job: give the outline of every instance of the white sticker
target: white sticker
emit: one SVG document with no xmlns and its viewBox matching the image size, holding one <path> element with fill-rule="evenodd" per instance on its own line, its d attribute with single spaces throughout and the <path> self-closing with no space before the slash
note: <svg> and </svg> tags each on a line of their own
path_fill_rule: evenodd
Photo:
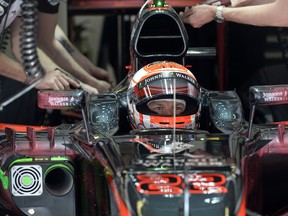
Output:
<svg viewBox="0 0 288 216">
<path fill-rule="evenodd" d="M 53 6 L 57 5 L 57 3 L 58 5 L 60 0 L 48 0 L 49 4 Z"/>
<path fill-rule="evenodd" d="M 4 9 L 1 5 L 0 7 L 0 15 L 1 17 L 4 13 Z"/>
</svg>

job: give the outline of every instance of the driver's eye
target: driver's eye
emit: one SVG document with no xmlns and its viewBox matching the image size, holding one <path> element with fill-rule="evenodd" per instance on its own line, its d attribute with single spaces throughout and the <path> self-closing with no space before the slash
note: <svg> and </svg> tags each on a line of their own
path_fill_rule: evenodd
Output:
<svg viewBox="0 0 288 216">
<path fill-rule="evenodd" d="M 160 106 L 155 107 L 153 108 L 155 112 L 156 111 L 163 111 L 164 109 L 164 107 Z"/>
<path fill-rule="evenodd" d="M 180 113 L 184 112 L 185 109 L 186 108 L 181 105 L 177 106 L 176 107 L 176 111 L 179 111 Z"/>
</svg>

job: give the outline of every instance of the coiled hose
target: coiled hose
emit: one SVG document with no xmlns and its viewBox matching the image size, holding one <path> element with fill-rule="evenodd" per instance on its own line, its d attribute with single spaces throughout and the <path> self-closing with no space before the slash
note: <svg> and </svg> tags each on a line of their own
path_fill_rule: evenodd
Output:
<svg viewBox="0 0 288 216">
<path fill-rule="evenodd" d="M 44 75 L 44 72 L 38 58 L 37 51 L 37 38 L 36 40 L 37 32 L 37 4 L 38 4 L 37 0 L 24 0 L 21 6 L 22 10 L 22 22 L 23 20 L 22 30 L 20 34 L 20 46 L 23 63 L 24 68 L 28 77 L 27 82 L 25 83 L 29 84 L 33 83 Z"/>
</svg>

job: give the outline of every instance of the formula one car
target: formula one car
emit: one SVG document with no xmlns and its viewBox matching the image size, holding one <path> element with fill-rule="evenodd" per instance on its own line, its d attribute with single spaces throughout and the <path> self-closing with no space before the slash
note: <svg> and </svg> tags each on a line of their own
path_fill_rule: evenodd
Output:
<svg viewBox="0 0 288 216">
<path fill-rule="evenodd" d="M 175 10 L 164 1 L 156 0 L 153 2 L 147 1 L 139 11 L 131 36 L 131 68 L 127 76 L 110 94 L 88 94 L 80 89 L 65 91 L 38 91 L 38 102 L 40 107 L 46 109 L 64 109 L 72 107 L 82 112 L 83 120 L 74 124 L 63 124 L 56 127 L 9 126 L 4 124 L 0 140 L 0 208 L 1 215 L 70 215 L 117 215 L 121 216 L 138 215 L 210 215 L 254 215 L 275 212 L 282 207 L 272 203 L 270 209 L 264 207 L 268 200 L 280 204 L 277 200 L 266 199 L 266 189 L 258 185 L 270 186 L 266 181 L 265 167 L 277 157 L 285 151 L 285 123 L 280 123 L 277 130 L 276 124 L 261 126 L 252 125 L 256 105 L 278 104 L 286 102 L 285 86 L 251 87 L 251 100 L 252 108 L 249 122 L 245 121 L 240 100 L 235 91 L 211 91 L 200 87 L 193 73 L 184 66 L 188 48 L 188 37 L 184 26 Z"/>
</svg>

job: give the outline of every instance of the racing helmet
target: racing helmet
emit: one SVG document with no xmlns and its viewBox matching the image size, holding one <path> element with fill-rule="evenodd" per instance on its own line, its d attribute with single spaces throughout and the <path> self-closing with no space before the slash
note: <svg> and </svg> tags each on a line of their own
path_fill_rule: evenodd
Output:
<svg viewBox="0 0 288 216">
<path fill-rule="evenodd" d="M 177 63 L 169 61 L 158 61 L 145 66 L 135 73 L 131 79 L 127 92 L 129 119 L 131 126 L 135 129 L 162 128 L 176 128 L 195 129 L 198 125 L 198 119 L 200 115 L 200 109 L 199 94 L 200 88 L 195 77 L 189 69 Z M 161 110 L 162 108 L 156 105 L 151 109 L 152 102 L 157 102 L 157 104 L 161 104 L 165 101 L 170 102 L 170 108 L 172 102 L 173 112 L 157 112 L 157 109 Z"/>
</svg>

